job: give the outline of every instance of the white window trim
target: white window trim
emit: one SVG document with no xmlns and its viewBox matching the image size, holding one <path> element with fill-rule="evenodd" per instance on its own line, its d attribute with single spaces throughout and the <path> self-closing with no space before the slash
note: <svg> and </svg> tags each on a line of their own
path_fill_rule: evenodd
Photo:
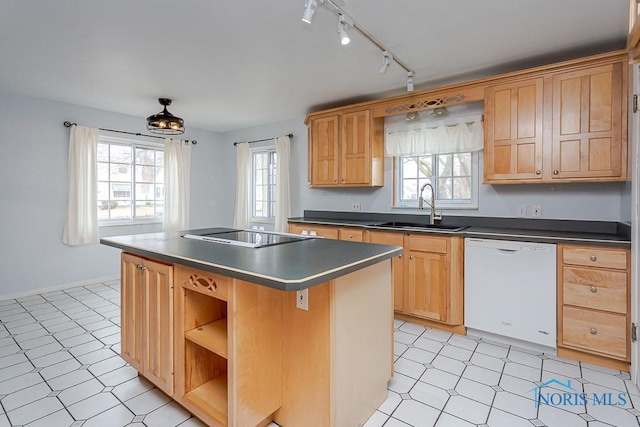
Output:
<svg viewBox="0 0 640 427">
<path fill-rule="evenodd" d="M 477 210 L 479 207 L 479 176 L 480 172 L 479 163 L 479 152 L 471 152 L 471 178 L 472 196 L 471 200 L 461 200 L 435 199 L 435 208 L 441 210 Z M 418 209 L 418 201 L 412 202 L 400 202 L 399 200 L 402 189 L 402 181 L 399 176 L 401 168 L 399 164 L 400 157 L 393 157 L 393 181 L 394 189 L 392 197 L 392 209 Z M 429 196 L 425 195 L 427 201 Z"/>
<path fill-rule="evenodd" d="M 117 144 L 135 147 L 159 150 L 164 150 L 164 142 L 160 140 L 155 141 L 151 141 L 147 139 L 137 138 L 133 137 L 129 138 L 124 138 L 112 135 L 107 133 L 103 135 L 102 130 L 98 138 L 98 143 L 102 143 Z M 162 218 L 153 217 L 155 218 L 143 219 L 133 219 L 129 220 L 125 219 L 98 219 L 98 228 L 109 227 L 117 227 L 135 225 L 141 225 L 162 224 L 163 222 Z M 135 201 L 131 200 L 133 204 Z M 135 173 L 133 170 L 132 175 Z"/>
<path fill-rule="evenodd" d="M 250 149 L 251 157 L 251 177 L 249 193 L 250 222 L 260 224 L 275 224 L 275 217 L 271 218 L 256 217 L 254 216 L 255 206 L 255 197 L 254 193 L 255 189 L 255 176 L 253 166 L 254 154 L 260 152 L 275 152 L 275 145 L 261 145 L 261 146 Z"/>
</svg>

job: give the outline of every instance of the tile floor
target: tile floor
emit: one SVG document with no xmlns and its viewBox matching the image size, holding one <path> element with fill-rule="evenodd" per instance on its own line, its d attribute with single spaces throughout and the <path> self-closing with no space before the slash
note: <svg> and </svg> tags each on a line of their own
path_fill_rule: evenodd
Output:
<svg viewBox="0 0 640 427">
<path fill-rule="evenodd" d="M 639 426 L 640 393 L 625 373 L 493 343 L 477 338 L 455 336 L 410 323 L 395 321 L 395 375 L 389 385 L 388 398 L 368 421 L 365 427 L 430 426 L 548 426 L 552 427 Z M 130 427 L 203 426 L 200 422 L 141 377 L 118 356 L 120 349 L 119 280 L 0 302 L 0 426 L 34 426 L 57 427 L 69 426 Z M 565 383 L 570 379 L 574 391 L 602 395 L 610 392 L 615 400 L 619 393 L 624 393 L 626 404 L 618 406 L 596 405 L 592 402 L 571 406 L 535 405 L 532 389 L 552 378 Z M 566 391 L 561 385 L 552 384 L 559 393 Z"/>
</svg>

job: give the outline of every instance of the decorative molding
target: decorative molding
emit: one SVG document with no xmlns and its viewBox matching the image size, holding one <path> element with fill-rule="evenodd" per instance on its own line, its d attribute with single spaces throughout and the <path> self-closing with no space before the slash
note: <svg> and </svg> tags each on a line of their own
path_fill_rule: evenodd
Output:
<svg viewBox="0 0 640 427">
<path fill-rule="evenodd" d="M 463 93 L 448 97 L 439 97 L 413 103 L 390 107 L 385 110 L 387 114 L 401 113 L 411 111 L 421 110 L 445 106 L 465 103 L 466 96 Z"/>
<path fill-rule="evenodd" d="M 208 277 L 202 277 L 195 273 L 193 273 L 188 280 L 190 286 L 201 292 L 206 291 L 212 293 L 217 292 L 218 286 L 214 278 Z"/>
</svg>

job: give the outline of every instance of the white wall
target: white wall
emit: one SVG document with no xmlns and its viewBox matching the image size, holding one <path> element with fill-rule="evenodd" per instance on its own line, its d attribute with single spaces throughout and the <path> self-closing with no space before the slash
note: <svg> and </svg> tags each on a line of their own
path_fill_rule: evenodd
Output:
<svg viewBox="0 0 640 427">
<path fill-rule="evenodd" d="M 628 218 L 629 213 L 621 214 L 621 207 L 628 205 L 627 200 L 631 187 L 623 183 L 585 183 L 579 184 L 536 185 L 504 185 L 500 186 L 480 185 L 479 202 L 479 210 L 459 210 L 443 211 L 447 215 L 515 217 L 519 205 L 541 204 L 542 218 L 618 221 Z M 307 187 L 307 129 L 303 122 L 304 116 L 285 121 L 223 134 L 224 145 L 230 145 L 235 141 L 243 141 L 259 139 L 293 133 L 292 148 L 292 177 L 292 216 L 301 216 L 304 210 L 323 210 L 350 211 L 352 202 L 361 202 L 362 211 L 371 212 L 419 213 L 417 209 L 391 209 L 392 189 L 392 163 L 389 158 L 385 158 L 385 186 L 381 188 L 313 189 Z"/>
<path fill-rule="evenodd" d="M 69 130 L 62 125 L 67 120 L 86 126 L 108 128 L 145 133 L 144 118 L 132 117 L 74 105 L 0 92 L 0 115 L 3 119 L 4 126 L 0 136 L 2 151 L 0 155 L 0 262 L 0 298 L 4 295 L 28 292 L 33 290 L 119 275 L 119 250 L 98 244 L 70 247 L 62 244 L 62 233 L 66 213 L 67 163 Z M 212 132 L 188 128 L 183 138 L 199 140 L 193 148 L 191 198 L 191 226 L 198 227 L 217 225 L 230 225 L 234 209 L 227 208 L 228 190 L 227 176 L 234 173 L 225 158 L 219 154 L 220 135 Z M 101 228 L 101 235 L 129 234 L 159 230 L 157 226 L 134 226 Z M 215 207 L 210 207 L 210 201 L 214 201 Z"/>
</svg>

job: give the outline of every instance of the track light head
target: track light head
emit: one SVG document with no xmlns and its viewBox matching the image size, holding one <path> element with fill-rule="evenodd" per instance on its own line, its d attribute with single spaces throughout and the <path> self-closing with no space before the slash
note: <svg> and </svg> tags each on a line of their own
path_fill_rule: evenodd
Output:
<svg viewBox="0 0 640 427">
<path fill-rule="evenodd" d="M 351 40 L 348 31 L 348 29 L 350 25 L 349 21 L 346 19 L 344 15 L 340 14 L 339 16 L 339 20 L 338 31 L 341 44 L 342 45 L 344 46 L 349 44 Z"/>
<path fill-rule="evenodd" d="M 311 24 L 313 17 L 318 5 L 317 0 L 305 0 L 305 10 L 302 19 L 302 21 L 306 23 Z"/>
<path fill-rule="evenodd" d="M 414 91 L 414 83 L 413 78 L 414 74 L 413 71 L 409 71 L 407 74 L 407 78 L 406 87 L 407 91 L 410 92 Z"/>
<path fill-rule="evenodd" d="M 387 50 L 383 51 L 383 62 L 381 67 L 379 71 L 382 74 L 384 74 L 389 66 L 390 65 L 390 61 L 393 60 L 393 57 Z"/>
</svg>

